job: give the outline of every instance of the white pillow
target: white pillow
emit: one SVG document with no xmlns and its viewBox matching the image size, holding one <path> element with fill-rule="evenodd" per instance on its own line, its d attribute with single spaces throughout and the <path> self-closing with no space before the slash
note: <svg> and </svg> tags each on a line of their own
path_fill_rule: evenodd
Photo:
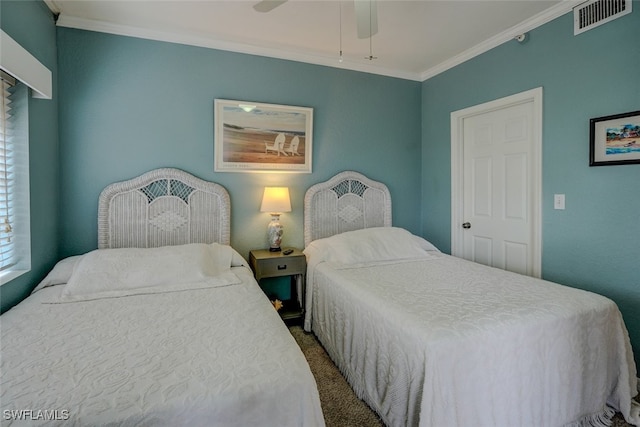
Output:
<svg viewBox="0 0 640 427">
<path fill-rule="evenodd" d="M 305 254 L 315 257 L 314 262 L 323 261 L 330 262 L 338 266 L 347 266 L 352 267 L 363 266 L 376 263 L 392 262 L 430 258 L 429 254 L 425 248 L 438 251 L 435 247 L 425 240 L 401 228 L 391 227 L 375 227 L 342 233 L 326 238 L 313 241 L 305 250 Z"/>
<path fill-rule="evenodd" d="M 240 283 L 240 279 L 230 269 L 233 261 L 237 262 L 236 253 L 230 246 L 214 243 L 210 245 L 204 244 L 192 244 L 151 248 L 98 249 L 83 255 L 75 267 L 71 277 L 62 292 L 58 302 L 71 302 L 143 294 L 222 286 Z"/>
<path fill-rule="evenodd" d="M 419 244 L 421 248 L 427 251 L 431 251 L 440 252 L 440 250 L 434 245 L 432 243 L 421 237 L 416 235 L 413 235 L 414 240 Z"/>
<path fill-rule="evenodd" d="M 74 267 L 79 261 L 82 255 L 76 255 L 78 256 L 73 256 L 60 260 L 42 281 L 37 286 L 32 292 L 32 294 L 44 288 L 57 285 L 66 284 L 72 275 Z"/>
</svg>

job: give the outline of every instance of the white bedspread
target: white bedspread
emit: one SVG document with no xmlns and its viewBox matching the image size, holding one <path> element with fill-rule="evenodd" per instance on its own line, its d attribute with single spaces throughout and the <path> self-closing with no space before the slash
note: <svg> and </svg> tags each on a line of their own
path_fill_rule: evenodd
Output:
<svg viewBox="0 0 640 427">
<path fill-rule="evenodd" d="M 433 252 L 430 259 L 356 268 L 337 268 L 329 262 L 313 263 L 313 257 L 309 260 L 307 329 L 311 327 L 358 394 L 374 408 L 389 426 L 533 426 L 602 425 L 613 415 L 613 409 L 619 410 L 630 423 L 640 425 L 640 412 L 637 404 L 632 406 L 631 398 L 636 394 L 636 370 L 627 332 L 618 308 L 611 300 L 596 294 L 476 264 Z"/>
<path fill-rule="evenodd" d="M 243 283 L 221 287 L 103 299 L 63 304 L 40 304 L 58 297 L 63 285 L 42 289 L 0 317 L 1 335 L 1 370 L 0 395 L 3 425 L 48 424 L 43 421 L 10 422 L 11 411 L 32 410 L 22 414 L 28 418 L 45 417 L 44 410 L 60 419 L 49 424 L 84 426 L 112 425 L 135 426 L 324 426 L 315 380 L 303 355 L 293 338 L 254 280 L 248 267 L 232 268 Z"/>
</svg>

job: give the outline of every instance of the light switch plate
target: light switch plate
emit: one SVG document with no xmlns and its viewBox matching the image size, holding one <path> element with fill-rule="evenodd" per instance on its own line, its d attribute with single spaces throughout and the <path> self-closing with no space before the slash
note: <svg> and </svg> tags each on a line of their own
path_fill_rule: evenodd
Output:
<svg viewBox="0 0 640 427">
<path fill-rule="evenodd" d="M 559 210 L 564 210 L 565 208 L 565 195 L 563 194 L 554 194 L 554 209 Z"/>
</svg>

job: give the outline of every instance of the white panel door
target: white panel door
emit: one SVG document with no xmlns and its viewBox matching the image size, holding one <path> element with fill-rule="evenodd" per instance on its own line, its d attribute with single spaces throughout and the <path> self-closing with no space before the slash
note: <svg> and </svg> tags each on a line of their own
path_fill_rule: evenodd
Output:
<svg viewBox="0 0 640 427">
<path fill-rule="evenodd" d="M 529 275 L 534 274 L 533 231 L 532 155 L 534 140 L 534 129 L 533 102 L 525 102 L 463 118 L 462 126 L 463 180 L 463 258 L 507 270 Z"/>
</svg>

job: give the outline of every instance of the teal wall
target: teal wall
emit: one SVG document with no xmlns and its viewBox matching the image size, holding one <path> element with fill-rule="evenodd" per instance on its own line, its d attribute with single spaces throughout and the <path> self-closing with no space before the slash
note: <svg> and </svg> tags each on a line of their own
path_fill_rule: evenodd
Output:
<svg viewBox="0 0 640 427">
<path fill-rule="evenodd" d="M 58 48 L 60 101 L 61 181 L 61 256 L 77 254 L 96 248 L 97 242 L 97 203 L 100 192 L 108 183 L 130 178 L 157 167 L 175 167 L 183 169 L 203 179 L 218 182 L 229 190 L 232 204 L 232 245 L 246 258 L 250 249 L 267 247 L 266 228 L 271 216 L 259 210 L 264 185 L 290 186 L 293 212 L 281 215 L 285 229 L 283 245 L 303 247 L 303 197 L 308 187 L 345 169 L 352 169 L 388 184 L 393 198 L 395 224 L 420 232 L 420 156 L 421 150 L 420 83 L 411 81 L 269 58 L 73 29 L 58 28 Z M 213 100 L 217 98 L 311 107 L 314 111 L 313 150 L 313 174 L 213 173 Z"/>
<path fill-rule="evenodd" d="M 53 75 L 53 101 L 28 97 L 29 116 L 30 169 L 31 223 L 31 271 L 0 287 L 0 311 L 4 311 L 14 305 L 28 295 L 37 282 L 41 280 L 58 259 L 58 248 L 59 175 L 57 86 L 56 29 L 53 17 L 49 9 L 43 2 L 1 0 L 0 5 L 0 25 L 2 29 L 50 70 Z"/>
<path fill-rule="evenodd" d="M 589 118 L 640 110 L 640 10 L 636 7 L 633 13 L 577 36 L 573 35 L 572 14 L 567 14 L 531 32 L 525 44 L 511 41 L 422 83 L 422 166 L 422 229 L 425 236 L 446 252 L 451 249 L 450 112 L 538 87 L 543 87 L 543 245 L 542 272 L 545 279 L 596 292 L 612 298 L 620 307 L 630 334 L 637 363 L 640 356 L 640 165 L 589 167 Z M 566 194 L 566 210 L 553 210 L 553 193 Z"/>
</svg>

